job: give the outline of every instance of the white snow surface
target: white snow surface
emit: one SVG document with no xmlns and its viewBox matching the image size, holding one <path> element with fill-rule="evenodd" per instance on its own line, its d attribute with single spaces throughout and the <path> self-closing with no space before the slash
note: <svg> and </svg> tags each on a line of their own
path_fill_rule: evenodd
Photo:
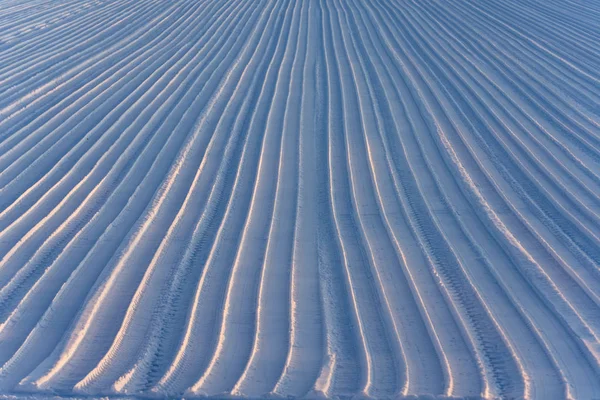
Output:
<svg viewBox="0 0 600 400">
<path fill-rule="evenodd" d="M 599 399 L 600 387 L 600 0 L 0 0 L 0 393 L 5 398 L 119 398 L 210 397 Z"/>
</svg>

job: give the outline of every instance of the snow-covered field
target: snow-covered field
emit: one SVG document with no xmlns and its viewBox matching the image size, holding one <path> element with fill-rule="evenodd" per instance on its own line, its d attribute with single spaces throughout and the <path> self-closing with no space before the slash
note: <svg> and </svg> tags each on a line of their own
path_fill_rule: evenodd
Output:
<svg viewBox="0 0 600 400">
<path fill-rule="evenodd" d="M 398 397 L 420 395 L 497 398 L 600 399 L 600 0 L 0 0 L 0 394 L 83 396 L 328 396 Z"/>
</svg>

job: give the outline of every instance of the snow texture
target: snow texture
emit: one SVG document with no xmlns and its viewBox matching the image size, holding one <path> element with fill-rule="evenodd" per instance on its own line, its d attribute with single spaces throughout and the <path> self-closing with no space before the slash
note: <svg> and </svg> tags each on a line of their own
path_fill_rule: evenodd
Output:
<svg viewBox="0 0 600 400">
<path fill-rule="evenodd" d="M 446 399 L 453 398 L 600 399 L 600 0 L 0 0 L 0 391 L 3 399 L 68 397 L 161 398 L 165 397 Z"/>
</svg>

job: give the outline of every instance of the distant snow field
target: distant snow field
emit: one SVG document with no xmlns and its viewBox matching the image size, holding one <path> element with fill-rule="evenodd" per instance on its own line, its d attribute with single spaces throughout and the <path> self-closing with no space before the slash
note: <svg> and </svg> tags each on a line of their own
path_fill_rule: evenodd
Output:
<svg viewBox="0 0 600 400">
<path fill-rule="evenodd" d="M 600 399 L 600 0 L 0 0 L 0 399 L 70 397 L 149 398 L 190 397 L 371 398 Z"/>
</svg>

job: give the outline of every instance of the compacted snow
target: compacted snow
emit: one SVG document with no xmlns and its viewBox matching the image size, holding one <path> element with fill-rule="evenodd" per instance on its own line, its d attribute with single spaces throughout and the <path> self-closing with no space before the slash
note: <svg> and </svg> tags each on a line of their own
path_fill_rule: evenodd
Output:
<svg viewBox="0 0 600 400">
<path fill-rule="evenodd" d="M 0 0 L 0 393 L 75 396 L 359 396 L 382 398 L 422 395 L 490 398 L 585 399 L 600 398 L 600 1 L 589 0 Z"/>
</svg>

